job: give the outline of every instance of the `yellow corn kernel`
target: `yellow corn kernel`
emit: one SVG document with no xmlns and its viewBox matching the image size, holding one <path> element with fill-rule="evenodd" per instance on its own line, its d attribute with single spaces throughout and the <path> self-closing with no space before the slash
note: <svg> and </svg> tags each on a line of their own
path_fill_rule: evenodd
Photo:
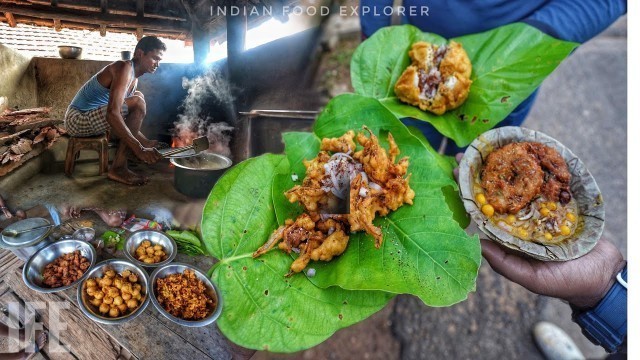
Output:
<svg viewBox="0 0 640 360">
<path fill-rule="evenodd" d="M 476 200 L 480 205 L 484 205 L 488 203 L 487 202 L 485 195 L 481 193 L 478 193 L 476 196 Z"/>
<path fill-rule="evenodd" d="M 515 223 L 516 219 L 515 215 L 508 215 L 506 219 L 506 222 L 511 225 Z"/>
<path fill-rule="evenodd" d="M 547 204 L 543 202 L 541 202 L 540 205 L 540 209 L 548 207 L 547 206 Z"/>
<path fill-rule="evenodd" d="M 541 208 L 540 210 L 540 214 L 544 217 L 548 216 L 550 214 L 550 210 L 547 208 Z"/>
<path fill-rule="evenodd" d="M 565 225 L 561 225 L 563 226 L 560 226 L 560 231 L 562 235 L 566 236 L 570 235 L 571 231 L 569 227 Z"/>
<path fill-rule="evenodd" d="M 545 232 L 544 236 L 546 240 L 548 240 L 549 241 L 553 239 L 553 237 L 551 233 L 547 232 Z"/>
<path fill-rule="evenodd" d="M 567 220 L 572 221 L 570 222 L 575 222 L 576 218 L 574 214 L 572 213 L 567 213 L 566 216 Z"/>
<path fill-rule="evenodd" d="M 552 202 L 549 202 L 547 205 L 548 209 L 553 211 L 557 210 L 557 206 L 556 203 Z"/>
<path fill-rule="evenodd" d="M 525 229 L 519 229 L 518 233 L 519 235 L 519 237 L 523 238 L 527 238 L 529 234 L 528 233 Z"/>
<path fill-rule="evenodd" d="M 486 204 L 482 206 L 481 210 L 484 215 L 488 217 L 489 217 L 493 216 L 494 212 L 494 210 L 493 206 L 489 204 Z"/>
</svg>

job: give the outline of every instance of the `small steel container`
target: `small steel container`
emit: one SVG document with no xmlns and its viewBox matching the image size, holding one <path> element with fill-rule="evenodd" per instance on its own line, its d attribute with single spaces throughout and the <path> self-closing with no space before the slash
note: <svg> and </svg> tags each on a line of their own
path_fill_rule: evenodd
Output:
<svg viewBox="0 0 640 360">
<path fill-rule="evenodd" d="M 190 327 L 199 327 L 206 326 L 214 322 L 221 314 L 223 303 L 219 290 L 215 284 L 202 272 L 196 268 L 190 265 L 182 263 L 173 263 L 157 268 L 150 276 L 151 291 L 150 292 L 151 301 L 159 312 L 173 322 L 180 325 Z M 157 291 L 156 280 L 164 278 L 172 274 L 182 273 L 187 269 L 192 270 L 197 278 L 203 282 L 207 289 L 207 293 L 216 301 L 216 307 L 211 309 L 208 316 L 201 320 L 187 320 L 176 317 L 166 311 L 159 302 L 156 295 Z"/>
<path fill-rule="evenodd" d="M 67 240 L 63 240 L 52 243 L 42 248 L 32 255 L 23 267 L 23 280 L 28 287 L 36 291 L 44 293 L 51 293 L 69 289 L 87 277 L 93 266 L 95 265 L 97 257 L 95 250 L 92 245 L 83 241 L 72 239 Z M 62 255 L 74 252 L 75 250 L 79 250 L 82 256 L 87 258 L 90 262 L 90 266 L 85 272 L 81 278 L 69 285 L 55 288 L 51 288 L 43 286 L 43 279 L 42 274 L 46 265 L 50 263 Z"/>
<path fill-rule="evenodd" d="M 0 234 L 0 248 L 4 248 L 10 250 L 31 250 L 30 248 L 39 245 L 43 242 L 50 240 L 49 236 L 53 229 L 51 228 L 43 228 L 19 234 L 17 236 L 11 237 Z M 28 218 L 11 224 L 3 230 L 14 230 L 19 231 L 52 224 L 46 218 Z M 34 248 L 27 258 L 33 254 L 37 248 Z"/>
<path fill-rule="evenodd" d="M 125 256 L 133 263 L 139 266 L 148 267 L 159 267 L 168 264 L 175 259 L 177 252 L 177 245 L 173 239 L 168 235 L 162 232 L 154 230 L 139 230 L 132 233 L 128 236 L 125 242 L 124 249 Z M 161 245 L 164 249 L 166 255 L 167 253 L 167 258 L 163 261 L 156 263 L 145 263 L 136 259 L 136 250 L 144 240 L 149 240 L 152 245 Z"/>
<path fill-rule="evenodd" d="M 133 264 L 125 260 L 111 259 L 99 263 L 89 272 L 78 288 L 77 293 L 77 299 L 80 310 L 88 317 L 93 320 L 100 323 L 110 325 L 117 325 L 125 323 L 137 317 L 145 310 L 149 303 L 150 298 L 149 293 L 149 278 L 146 272 L 139 266 Z M 144 299 L 137 309 L 133 312 L 126 315 L 114 318 L 101 315 L 93 305 L 89 303 L 89 295 L 87 295 L 85 290 L 86 286 L 86 281 L 91 278 L 102 277 L 109 267 L 119 274 L 126 270 L 130 271 L 138 277 L 138 282 L 141 286 L 141 293 Z"/>
</svg>

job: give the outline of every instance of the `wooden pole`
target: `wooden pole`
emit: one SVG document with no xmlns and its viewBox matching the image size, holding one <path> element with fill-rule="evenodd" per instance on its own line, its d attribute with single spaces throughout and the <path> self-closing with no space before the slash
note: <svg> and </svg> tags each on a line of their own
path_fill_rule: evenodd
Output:
<svg viewBox="0 0 640 360">
<path fill-rule="evenodd" d="M 17 24 L 15 19 L 12 13 L 6 12 L 4 14 L 10 27 L 16 27 Z"/>
<path fill-rule="evenodd" d="M 227 11 L 226 19 L 227 25 L 227 63 L 230 83 L 232 88 L 244 88 L 245 78 L 243 72 L 244 68 L 243 53 L 245 49 L 247 26 L 248 19 L 245 11 L 241 7 L 239 14 L 231 14 L 231 11 Z M 241 95 L 236 98 L 236 109 L 240 111 L 245 108 L 246 102 L 246 96 Z"/>
</svg>

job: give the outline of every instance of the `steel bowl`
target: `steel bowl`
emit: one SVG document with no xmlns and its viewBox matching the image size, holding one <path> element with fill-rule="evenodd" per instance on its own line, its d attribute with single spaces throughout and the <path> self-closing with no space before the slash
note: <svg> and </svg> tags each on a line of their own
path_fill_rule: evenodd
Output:
<svg viewBox="0 0 640 360">
<path fill-rule="evenodd" d="M 91 242 L 94 240 L 95 236 L 95 229 L 94 229 L 90 227 L 82 227 L 77 230 L 73 233 L 72 238 L 85 241 L 87 242 Z"/>
<path fill-rule="evenodd" d="M 125 323 L 137 317 L 145 310 L 149 303 L 150 299 L 148 294 L 149 284 L 149 278 L 146 272 L 140 267 L 125 260 L 115 259 L 110 259 L 99 263 L 89 272 L 87 276 L 78 287 L 77 294 L 77 299 L 80 310 L 88 317 L 93 320 L 100 323 L 110 325 L 117 325 Z M 126 270 L 128 270 L 137 275 L 142 288 L 140 293 L 144 296 L 144 300 L 134 312 L 116 318 L 106 317 L 99 313 L 95 307 L 89 303 L 88 296 L 84 290 L 86 287 L 86 282 L 89 278 L 102 277 L 107 268 L 110 268 L 119 274 Z"/>
<path fill-rule="evenodd" d="M 154 230 L 139 230 L 132 233 L 126 239 L 124 247 L 124 253 L 128 260 L 139 266 L 148 267 L 159 267 L 168 264 L 175 259 L 177 252 L 177 245 L 172 237 L 162 232 Z M 165 260 L 157 263 L 145 263 L 136 259 L 135 254 L 136 250 L 144 240 L 149 240 L 154 245 L 161 245 L 165 249 L 165 253 L 169 256 Z"/>
<path fill-rule="evenodd" d="M 200 327 L 208 325 L 214 322 L 221 314 L 223 303 L 219 290 L 207 276 L 195 267 L 184 263 L 173 263 L 157 268 L 150 276 L 151 291 L 150 292 L 151 301 L 159 312 L 164 316 L 175 323 L 183 326 L 192 327 Z M 166 311 L 159 302 L 156 295 L 157 291 L 156 283 L 158 279 L 164 278 L 172 274 L 182 273 L 187 269 L 192 270 L 198 279 L 202 281 L 206 287 L 208 295 L 216 300 L 216 307 L 211 309 L 208 316 L 201 320 L 187 320 L 176 317 Z"/>
<path fill-rule="evenodd" d="M 60 57 L 64 59 L 76 59 L 80 58 L 82 52 L 82 48 L 81 47 L 73 46 L 58 46 L 59 52 Z"/>
<path fill-rule="evenodd" d="M 92 245 L 83 241 L 72 239 L 54 242 L 48 245 L 35 252 L 28 260 L 24 266 L 22 275 L 24 283 L 33 290 L 44 293 L 51 293 L 69 289 L 87 277 L 96 262 L 97 257 L 96 252 Z M 42 274 L 46 265 L 50 263 L 60 256 L 70 253 L 76 250 L 80 250 L 82 256 L 86 257 L 90 262 L 90 266 L 81 278 L 69 285 L 55 288 L 44 287 Z"/>
</svg>

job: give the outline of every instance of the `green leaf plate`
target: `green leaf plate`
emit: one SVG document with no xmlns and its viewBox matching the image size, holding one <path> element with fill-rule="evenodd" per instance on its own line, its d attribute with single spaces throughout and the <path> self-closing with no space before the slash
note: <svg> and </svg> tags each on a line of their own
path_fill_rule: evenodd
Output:
<svg viewBox="0 0 640 360">
<path fill-rule="evenodd" d="M 408 52 L 414 42 L 425 41 L 441 45 L 448 41 L 435 34 L 421 32 L 418 28 L 408 25 L 383 28 L 361 44 L 354 53 L 351 64 L 351 77 L 355 93 L 377 99 L 399 118 L 409 117 L 429 122 L 442 134 L 454 140 L 458 146 L 466 146 L 478 136 L 503 120 L 523 101 L 538 88 L 544 79 L 577 47 L 577 43 L 558 40 L 524 23 L 514 23 L 481 33 L 464 36 L 452 39 L 462 44 L 469 56 L 473 67 L 471 78 L 473 82 L 467 100 L 463 105 L 440 116 L 423 111 L 416 107 L 400 102 L 394 94 L 394 84 L 410 62 Z"/>
<path fill-rule="evenodd" d="M 383 228 L 385 238 L 381 249 L 375 249 L 373 238 L 363 232 L 351 234 L 347 250 L 340 257 L 329 262 L 313 262 L 308 266 L 316 269 L 316 275 L 310 280 L 320 287 L 329 288 L 336 285 L 346 289 L 359 290 L 380 290 L 389 292 L 414 294 L 431 306 L 447 306 L 463 300 L 467 297 L 468 292 L 475 289 L 475 280 L 480 263 L 480 248 L 478 239 L 469 237 L 455 220 L 443 193 L 443 187 L 454 186 L 451 163 L 416 136 L 375 99 L 346 93 L 331 100 L 314 125 L 314 138 L 338 137 L 350 130 L 361 132 L 363 123 L 378 136 L 381 143 L 386 147 L 386 132 L 391 132 L 401 152 L 400 157 L 409 156 L 410 185 L 416 193 L 413 205 L 405 205 L 383 218 L 378 218 L 374 224 Z M 306 153 L 305 159 L 313 159 L 319 151 L 319 141 L 310 141 L 311 136 L 303 133 L 287 133 L 285 137 L 285 151 L 293 168 L 301 159 L 300 154 Z M 283 193 L 294 185 L 285 175 L 274 187 L 274 203 L 279 224 L 296 215 L 299 210 L 298 204 L 289 204 Z M 449 193 L 453 208 L 460 218 L 465 214 L 460 197 L 454 192 Z"/>
<path fill-rule="evenodd" d="M 308 348 L 322 342 L 339 329 L 361 321 L 382 308 L 392 298 L 392 294 L 376 291 L 350 291 L 338 288 L 322 289 L 314 285 L 304 276 L 284 277 L 291 263 L 291 257 L 279 251 L 273 251 L 257 259 L 252 258 L 252 253 L 264 243 L 277 225 L 272 202 L 272 180 L 277 173 L 290 173 L 286 158 L 282 155 L 268 154 L 242 162 L 231 169 L 218 181 L 209 197 L 203 210 L 202 233 L 207 251 L 220 260 L 211 271 L 211 278 L 218 286 L 226 306 L 217 322 L 219 328 L 231 341 L 248 348 L 278 352 L 292 352 Z"/>
</svg>

